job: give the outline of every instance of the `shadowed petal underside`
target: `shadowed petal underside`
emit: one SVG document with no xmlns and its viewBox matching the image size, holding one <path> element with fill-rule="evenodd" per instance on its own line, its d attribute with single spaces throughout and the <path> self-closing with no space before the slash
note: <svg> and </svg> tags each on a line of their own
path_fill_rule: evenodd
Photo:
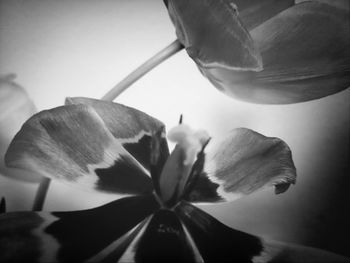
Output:
<svg viewBox="0 0 350 263">
<path fill-rule="evenodd" d="M 246 263 L 251 262 L 252 259 L 263 251 L 262 243 L 260 239 L 256 237 L 230 228 L 224 225 L 206 213 L 190 204 L 183 202 L 176 208 L 176 212 L 188 230 L 198 248 L 201 255 L 205 262 L 235 262 Z"/>
<path fill-rule="evenodd" d="M 156 209 L 158 208 L 158 204 L 152 196 L 137 196 L 124 198 L 94 209 L 70 212 L 16 212 L 0 215 L 0 262 L 7 262 L 80 262 L 99 257 L 100 259 L 113 254 L 115 263 L 131 241 L 128 235 L 134 236 L 133 229 Z"/>
<path fill-rule="evenodd" d="M 121 258 L 119 262 L 171 262 L 175 263 L 179 262 L 196 263 L 203 262 L 203 260 L 193 242 L 193 241 L 184 228 L 181 222 L 174 212 L 169 210 L 160 210 L 154 214 L 150 220 L 149 224 L 145 227 L 142 233 L 138 236 L 134 240 Z"/>
<path fill-rule="evenodd" d="M 263 263 L 298 263 L 302 262 L 313 263 L 350 263 L 349 259 L 339 255 L 313 248 L 285 243 L 268 240 L 233 229 L 223 224 L 208 214 L 190 204 L 182 202 L 176 209 L 176 212 L 188 230 L 194 241 L 201 255 L 205 262 L 218 262 Z"/>
</svg>

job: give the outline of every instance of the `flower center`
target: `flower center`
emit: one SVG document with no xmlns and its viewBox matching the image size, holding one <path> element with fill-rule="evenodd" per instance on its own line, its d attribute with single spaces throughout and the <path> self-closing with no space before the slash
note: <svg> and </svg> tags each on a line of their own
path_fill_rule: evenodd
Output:
<svg viewBox="0 0 350 263">
<path fill-rule="evenodd" d="M 175 147 L 164 166 L 160 178 L 160 198 L 165 207 L 171 207 L 180 201 L 186 188 L 186 186 L 193 171 L 193 167 L 198 158 L 198 154 L 203 150 L 203 148 L 207 143 L 209 139 L 209 136 L 207 132 L 203 130 L 192 130 L 187 124 L 179 124 L 179 125 L 170 130 L 168 134 L 168 139 L 171 141 L 177 143 Z"/>
<path fill-rule="evenodd" d="M 208 141 L 209 137 L 208 133 L 204 130 L 198 130 L 196 131 L 191 129 L 188 125 L 184 124 L 179 124 L 179 125 L 171 129 L 168 134 L 168 139 L 173 142 L 177 145 L 182 148 L 185 153 L 184 165 L 193 165 L 196 159 L 197 155 L 201 150 L 204 144 Z"/>
</svg>

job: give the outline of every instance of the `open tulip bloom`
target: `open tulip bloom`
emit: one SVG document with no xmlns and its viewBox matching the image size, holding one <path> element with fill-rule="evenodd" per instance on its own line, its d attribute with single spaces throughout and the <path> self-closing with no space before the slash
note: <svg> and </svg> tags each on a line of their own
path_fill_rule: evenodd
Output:
<svg viewBox="0 0 350 263">
<path fill-rule="evenodd" d="M 227 202 L 255 192 L 267 186 L 274 186 L 277 194 L 287 190 L 290 184 L 295 183 L 296 173 L 289 147 L 280 139 L 266 137 L 251 130 L 242 128 L 233 130 L 224 141 L 207 153 L 206 146 L 215 142 L 215 138 L 210 139 L 206 132 L 192 130 L 186 124 L 181 124 L 170 131 L 167 137 L 176 143 L 174 150 L 169 154 L 164 125 L 159 121 L 137 110 L 116 103 L 84 98 L 68 98 L 67 105 L 38 113 L 26 122 L 13 140 L 5 157 L 7 165 L 28 169 L 47 177 L 96 192 L 105 192 L 125 197 L 94 209 L 69 212 L 16 212 L 0 215 L 0 262 L 7 262 L 348 262 L 343 257 L 316 249 L 270 241 L 229 228 L 191 203 L 210 203 Z"/>
<path fill-rule="evenodd" d="M 320 98 L 344 90 L 350 86 L 350 27 L 349 0 L 317 0 L 313 1 L 273 0 L 164 0 L 176 29 L 178 39 L 196 63 L 203 75 L 207 77 L 214 86 L 226 94 L 249 102 L 273 104 L 281 104 L 301 102 Z"/>
</svg>

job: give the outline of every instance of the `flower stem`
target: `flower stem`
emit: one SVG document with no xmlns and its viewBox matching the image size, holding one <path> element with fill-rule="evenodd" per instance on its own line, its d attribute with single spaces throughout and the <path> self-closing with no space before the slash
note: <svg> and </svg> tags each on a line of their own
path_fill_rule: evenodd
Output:
<svg viewBox="0 0 350 263">
<path fill-rule="evenodd" d="M 173 55 L 180 51 L 184 48 L 182 44 L 177 40 L 176 40 L 156 54 L 145 62 L 132 72 L 120 82 L 115 86 L 106 94 L 102 98 L 102 100 L 112 101 L 131 85 L 151 70 Z"/>
<path fill-rule="evenodd" d="M 38 187 L 38 189 L 35 198 L 32 210 L 35 211 L 41 211 L 43 208 L 44 203 L 48 190 L 51 181 L 52 180 L 46 177 L 43 177 Z"/>
</svg>

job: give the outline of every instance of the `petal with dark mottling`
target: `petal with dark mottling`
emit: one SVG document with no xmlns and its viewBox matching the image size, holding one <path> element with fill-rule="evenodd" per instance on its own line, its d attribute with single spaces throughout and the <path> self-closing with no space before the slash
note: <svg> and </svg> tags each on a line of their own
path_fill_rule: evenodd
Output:
<svg viewBox="0 0 350 263">
<path fill-rule="evenodd" d="M 94 259 L 98 255 L 101 260 L 113 253 L 116 262 L 127 246 L 131 241 L 129 235 L 135 236 L 132 230 L 159 206 L 152 196 L 140 196 L 121 199 L 97 208 L 87 210 L 71 212 L 55 212 L 51 213 L 41 212 L 17 212 L 0 215 L 0 262 L 82 262 L 90 259 Z"/>
<path fill-rule="evenodd" d="M 208 214 L 188 203 L 182 203 L 176 208 L 176 212 L 184 223 L 199 250 L 199 251 L 205 262 L 213 262 L 268 263 L 298 263 L 302 262 L 311 263 L 324 263 L 331 262 L 344 263 L 349 262 L 349 259 L 339 255 L 313 248 L 284 243 L 275 241 L 265 240 L 256 236 L 233 229 L 223 224 Z"/>
<path fill-rule="evenodd" d="M 208 68 L 202 72 L 217 88 L 228 95 L 247 101 L 256 103 L 279 104 L 285 104 L 306 101 L 321 98 L 342 91 L 350 86 L 350 29 L 349 10 L 342 9 L 315 1 L 308 1 L 294 6 L 284 11 L 249 32 L 258 46 L 262 56 L 263 64 L 263 70 L 258 72 L 245 72 L 216 68 Z"/>
<path fill-rule="evenodd" d="M 234 3 L 230 1 L 206 0 L 168 0 L 166 3 L 170 16 L 175 26 L 178 39 L 185 47 L 188 53 L 194 60 L 200 68 L 205 67 L 214 67 L 244 70 L 257 70 L 261 69 L 261 58 L 251 38 L 239 19 L 237 9 Z"/>
<path fill-rule="evenodd" d="M 152 136 L 160 132 L 160 137 L 159 146 L 157 149 L 159 152 L 158 164 L 154 166 L 153 174 L 159 174 L 163 166 L 165 161 L 169 155 L 168 145 L 165 136 L 165 127 L 163 123 L 156 119 L 136 109 L 112 102 L 87 98 L 78 97 L 74 98 L 66 98 L 66 104 L 81 104 L 88 105 L 94 108 L 101 118 L 109 130 L 118 140 L 128 152 L 136 158 L 147 170 L 151 170 L 151 152 Z"/>
<path fill-rule="evenodd" d="M 259 190 L 268 186 L 275 186 L 275 193 L 281 193 L 287 190 L 289 185 L 295 183 L 296 177 L 296 171 L 288 145 L 280 139 L 267 137 L 248 129 L 242 128 L 234 129 L 228 137 L 207 154 L 203 172 L 198 175 L 198 179 L 193 185 L 192 189 L 185 198 L 189 201 L 194 202 L 212 202 L 231 201 Z"/>
<path fill-rule="evenodd" d="M 60 107 L 38 113 L 26 122 L 13 140 L 5 157 L 6 163 L 10 166 L 31 170 L 49 178 L 60 180 L 71 185 L 95 191 L 102 191 L 114 194 L 133 194 L 148 193 L 153 191 L 152 182 L 147 170 L 131 155 L 121 145 L 110 132 L 101 118 L 92 107 L 80 104 Z"/>
</svg>

